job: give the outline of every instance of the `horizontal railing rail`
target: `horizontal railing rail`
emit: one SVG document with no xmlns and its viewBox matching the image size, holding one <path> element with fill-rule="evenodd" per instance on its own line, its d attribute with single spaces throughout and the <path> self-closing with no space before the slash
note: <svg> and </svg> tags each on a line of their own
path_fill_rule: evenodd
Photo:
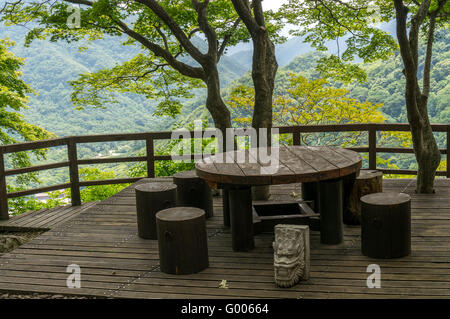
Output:
<svg viewBox="0 0 450 319">
<path fill-rule="evenodd" d="M 145 132 L 140 133 L 105 134 L 99 135 L 74 136 L 6 145 L 0 145 L 0 219 L 9 219 L 7 199 L 67 188 L 71 188 L 71 202 L 73 206 L 81 205 L 80 187 L 99 185 L 130 183 L 137 181 L 143 177 L 110 179 L 93 181 L 79 181 L 79 165 L 132 162 L 147 162 L 147 177 L 155 177 L 155 161 L 170 160 L 171 155 L 156 155 L 154 149 L 154 141 L 171 139 L 173 132 Z M 356 147 L 348 147 L 348 149 L 363 153 L 368 153 L 368 159 L 369 169 L 378 169 L 388 174 L 399 174 L 416 175 L 418 171 L 400 169 L 400 170 L 377 168 L 376 161 L 377 153 L 401 153 L 414 154 L 414 148 L 377 147 L 377 132 L 386 131 L 393 131 L 410 132 L 410 124 L 384 123 L 376 124 L 368 123 L 366 124 L 328 124 L 322 125 L 288 126 L 278 127 L 280 134 L 292 134 L 293 145 L 301 145 L 301 134 L 308 133 L 343 132 L 368 132 L 368 146 Z M 78 159 L 77 150 L 77 144 L 109 142 L 118 142 L 121 141 L 146 141 L 146 156 Z M 7 193 L 6 176 L 35 172 L 63 167 L 68 167 L 70 182 L 61 184 Z M 67 161 L 6 170 L 4 154 L 56 147 L 67 146 Z M 436 175 L 450 177 L 450 142 L 450 124 L 432 124 L 431 126 L 434 132 L 446 132 L 447 149 L 440 149 L 441 154 L 446 154 L 447 162 L 447 171 L 438 171 Z M 194 154 L 185 157 L 193 159 L 202 155 Z M 189 132 L 190 138 L 196 137 L 193 132 Z"/>
</svg>

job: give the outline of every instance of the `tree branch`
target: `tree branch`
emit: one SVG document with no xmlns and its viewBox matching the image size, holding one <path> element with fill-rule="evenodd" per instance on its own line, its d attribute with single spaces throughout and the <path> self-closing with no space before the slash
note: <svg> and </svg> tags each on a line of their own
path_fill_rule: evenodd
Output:
<svg viewBox="0 0 450 319">
<path fill-rule="evenodd" d="M 209 0 L 204 0 L 202 3 L 197 0 L 192 0 L 193 5 L 198 17 L 198 21 L 200 28 L 206 36 L 208 43 L 208 54 L 209 58 L 214 57 L 214 60 L 217 60 L 217 51 L 218 53 L 217 45 L 218 47 L 217 39 L 217 35 L 215 31 L 208 22 L 207 17 L 207 7 L 209 3 Z"/>
<path fill-rule="evenodd" d="M 159 56 L 165 59 L 169 65 L 184 75 L 195 78 L 204 79 L 205 75 L 203 69 L 199 67 L 193 67 L 177 60 L 170 52 L 164 49 L 158 45 L 150 41 L 146 38 L 140 34 L 129 28 L 124 22 L 120 21 L 116 21 L 124 33 L 125 33 L 143 45 L 150 50 L 157 56 Z"/>
<path fill-rule="evenodd" d="M 155 28 L 163 40 L 164 46 L 167 51 L 169 51 L 168 41 L 166 36 L 161 29 L 159 25 L 155 25 Z"/>
<path fill-rule="evenodd" d="M 256 23 L 261 27 L 264 27 L 265 29 L 265 21 L 264 14 L 261 2 L 263 1 L 261 0 L 253 0 L 252 5 Z"/>
<path fill-rule="evenodd" d="M 438 8 L 430 14 L 430 21 L 429 25 L 426 52 L 424 67 L 423 83 L 422 96 L 423 99 L 428 99 L 430 88 L 430 74 L 431 70 L 432 50 L 434 39 L 434 35 L 436 23 L 436 19 L 438 15 L 448 0 L 444 0 L 438 2 Z"/>
<path fill-rule="evenodd" d="M 400 48 L 400 51 L 404 65 L 404 70 L 407 84 L 406 85 L 406 104 L 408 112 L 408 116 L 410 123 L 420 126 L 421 118 L 416 99 L 417 94 L 413 93 L 418 89 L 416 69 L 417 69 L 411 49 L 407 34 L 407 22 L 408 9 L 404 4 L 402 0 L 394 0 L 394 4 L 396 13 L 396 26 L 397 36 Z"/>
<path fill-rule="evenodd" d="M 63 1 L 75 4 L 79 4 L 91 6 L 93 5 L 93 2 L 88 0 L 65 0 Z"/>
<path fill-rule="evenodd" d="M 195 78 L 204 79 L 204 73 L 202 68 L 194 67 L 188 65 L 184 63 L 179 61 L 167 50 L 168 46 L 165 40 L 165 35 L 160 33 L 159 33 L 163 38 L 166 48 L 165 49 L 154 43 L 150 41 L 142 35 L 131 29 L 122 21 L 113 21 L 123 32 L 143 45 L 157 56 L 159 56 L 165 59 L 169 65 L 181 73 L 181 74 Z M 64 0 L 67 2 L 78 4 L 82 4 L 92 6 L 92 2 L 88 0 Z M 165 14 L 165 11 L 158 5 L 158 6 Z M 143 1 L 137 0 L 138 3 Z M 180 30 L 184 36 L 184 32 Z M 191 42 L 187 40 L 189 43 Z M 179 54 L 175 55 L 178 56 Z"/>
<path fill-rule="evenodd" d="M 232 27 L 226 35 L 225 35 L 221 45 L 220 46 L 218 53 L 218 61 L 219 61 L 224 52 L 225 49 L 232 35 L 234 30 L 238 27 L 241 21 L 241 19 L 239 18 L 237 18 L 234 23 Z"/>
<path fill-rule="evenodd" d="M 242 20 L 253 37 L 258 30 L 259 30 L 259 26 L 255 19 L 252 15 L 250 7 L 248 0 L 232 0 L 233 5 L 236 11 L 241 19 Z"/>
<path fill-rule="evenodd" d="M 204 56 L 198 48 L 194 46 L 175 20 L 159 5 L 157 1 L 153 0 L 136 0 L 136 2 L 140 3 L 146 6 L 152 10 L 169 28 L 180 43 L 185 49 L 198 63 L 202 64 L 204 61 Z"/>
<path fill-rule="evenodd" d="M 431 0 L 423 0 L 419 7 L 418 11 L 411 19 L 411 24 L 409 36 L 409 43 L 410 49 L 412 53 L 415 66 L 417 73 L 418 61 L 418 49 L 419 31 L 422 24 L 427 15 L 428 10 L 431 2 Z"/>
</svg>

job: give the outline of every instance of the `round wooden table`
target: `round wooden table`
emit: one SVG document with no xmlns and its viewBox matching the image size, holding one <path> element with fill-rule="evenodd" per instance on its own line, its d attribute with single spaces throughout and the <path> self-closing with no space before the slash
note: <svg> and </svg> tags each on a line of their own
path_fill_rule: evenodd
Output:
<svg viewBox="0 0 450 319">
<path fill-rule="evenodd" d="M 196 169 L 198 176 L 204 179 L 211 187 L 224 189 L 224 220 L 226 224 L 227 215 L 231 215 L 230 220 L 232 235 L 233 247 L 234 251 L 247 251 L 253 249 L 254 245 L 253 234 L 252 209 L 251 186 L 297 183 L 303 183 L 303 185 L 318 183 L 320 196 L 321 236 L 321 242 L 325 244 L 337 244 L 341 242 L 343 237 L 342 208 L 342 177 L 354 174 L 356 176 L 361 167 L 362 159 L 358 153 L 346 149 L 323 146 L 314 147 L 306 146 L 279 146 L 268 154 L 268 148 L 235 151 L 217 154 L 206 158 L 196 164 Z"/>
</svg>

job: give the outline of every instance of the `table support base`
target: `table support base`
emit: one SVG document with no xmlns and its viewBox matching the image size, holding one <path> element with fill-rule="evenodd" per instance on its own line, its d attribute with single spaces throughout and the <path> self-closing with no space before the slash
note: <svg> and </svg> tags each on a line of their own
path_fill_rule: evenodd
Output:
<svg viewBox="0 0 450 319">
<path fill-rule="evenodd" d="M 229 208 L 231 220 L 232 246 L 234 251 L 248 251 L 254 249 L 253 228 L 252 204 L 251 187 L 240 187 L 238 188 L 232 188 L 228 190 L 229 202 Z"/>
<path fill-rule="evenodd" d="M 223 216 L 223 221 L 224 227 L 229 228 L 230 226 L 230 217 L 229 198 L 229 192 L 228 188 L 224 188 L 223 187 L 222 192 Z"/>
<path fill-rule="evenodd" d="M 320 199 L 319 186 L 318 182 L 303 182 L 301 185 L 301 191 L 302 199 L 305 201 L 313 201 L 314 203 L 311 208 L 317 213 L 320 213 Z"/>
<path fill-rule="evenodd" d="M 342 178 L 326 180 L 319 182 L 320 202 L 320 215 L 321 243 L 330 245 L 339 244 L 343 241 L 343 187 Z"/>
</svg>

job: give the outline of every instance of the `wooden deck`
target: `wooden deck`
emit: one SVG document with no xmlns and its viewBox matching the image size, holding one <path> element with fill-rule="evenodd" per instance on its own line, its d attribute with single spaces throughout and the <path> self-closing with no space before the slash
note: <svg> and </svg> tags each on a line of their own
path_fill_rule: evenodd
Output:
<svg viewBox="0 0 450 319">
<path fill-rule="evenodd" d="M 345 243 L 335 246 L 320 245 L 319 232 L 311 232 L 311 278 L 287 290 L 275 287 L 273 276 L 273 253 L 272 246 L 273 234 L 263 234 L 255 236 L 256 249 L 247 253 L 232 251 L 230 231 L 222 228 L 221 198 L 214 198 L 215 214 L 207 223 L 210 267 L 198 274 L 183 276 L 168 275 L 160 272 L 157 245 L 157 241 L 140 239 L 137 235 L 134 190 L 130 187 L 106 200 L 81 210 L 63 222 L 48 226 L 50 230 L 12 252 L 0 257 L 0 291 L 33 292 L 127 298 L 395 298 L 450 298 L 450 179 L 441 179 L 436 182 L 436 195 L 414 195 L 414 180 L 384 180 L 384 190 L 409 193 L 412 197 L 412 255 L 404 258 L 387 260 L 377 260 L 360 255 L 360 227 L 345 227 Z M 381 266 L 381 288 L 368 289 L 366 285 L 367 274 L 366 267 L 373 262 Z M 81 268 L 81 289 L 70 289 L 66 287 L 67 272 L 66 267 L 70 264 L 78 264 Z M 272 186 L 272 196 L 276 199 L 288 199 L 292 191 L 299 193 L 299 184 Z M 220 280 L 227 280 L 229 289 L 219 288 Z M 45 224 L 44 219 L 33 224 L 40 227 Z M 17 226 L 26 219 L 25 215 L 16 221 Z"/>
<path fill-rule="evenodd" d="M 46 208 L 36 211 L 30 211 L 17 216 L 13 216 L 8 220 L 4 221 L 0 221 L 0 229 L 5 230 L 9 230 L 34 229 L 49 230 L 70 220 L 75 217 L 88 208 L 98 203 L 96 202 L 89 202 L 79 206 L 60 206 L 52 208 Z"/>
</svg>

